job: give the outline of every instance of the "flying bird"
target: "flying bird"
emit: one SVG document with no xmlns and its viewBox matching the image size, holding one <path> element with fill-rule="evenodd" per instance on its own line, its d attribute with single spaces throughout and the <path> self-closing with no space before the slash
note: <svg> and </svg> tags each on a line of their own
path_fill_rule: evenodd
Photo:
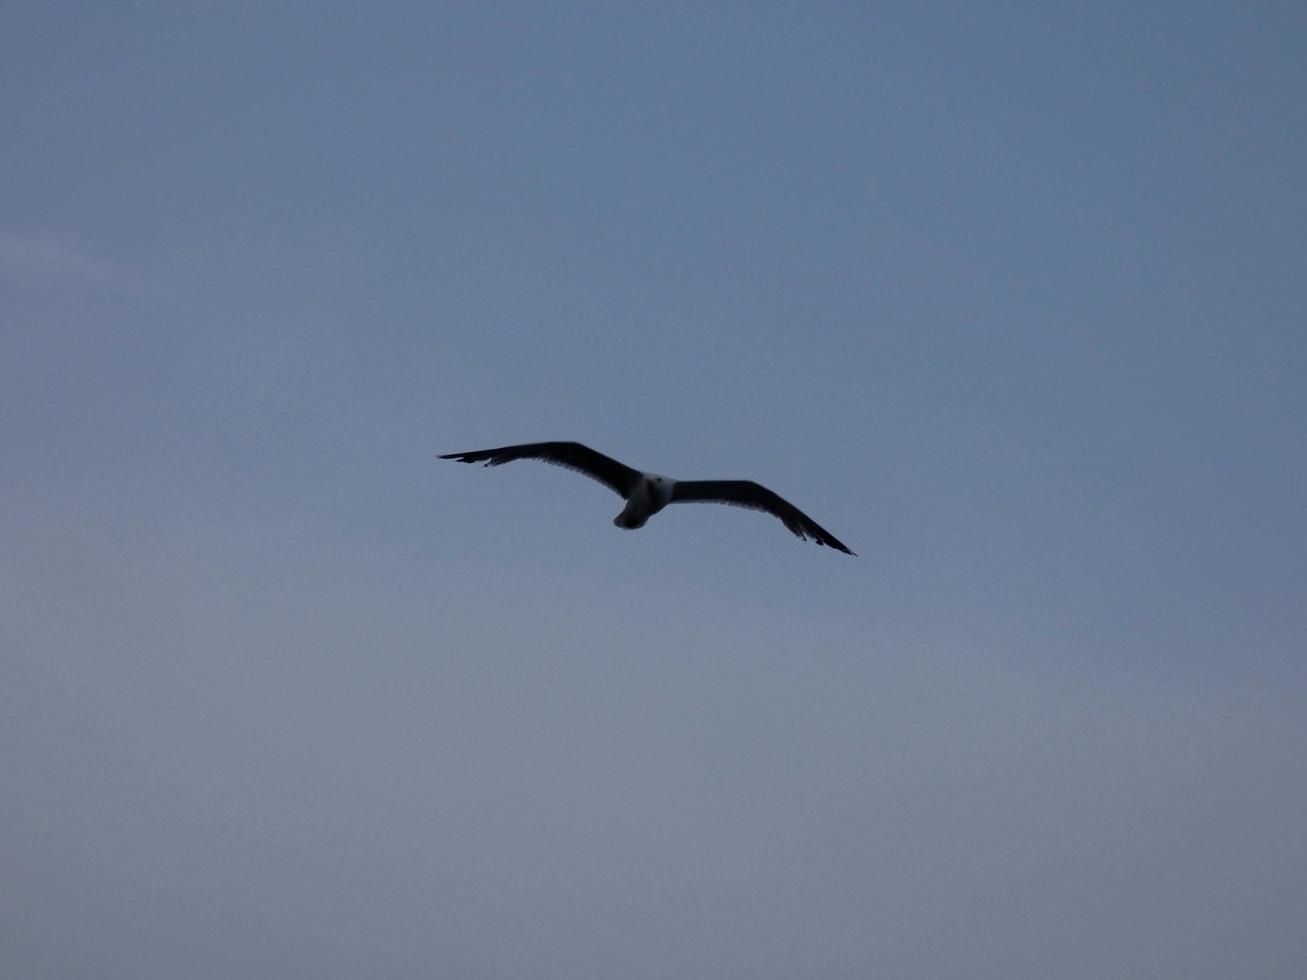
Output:
<svg viewBox="0 0 1307 980">
<path fill-rule="evenodd" d="M 809 517 L 777 494 L 753 481 L 733 480 L 705 480 L 685 481 L 636 470 L 577 442 L 541 442 L 468 452 L 445 454 L 438 458 L 495 466 L 521 459 L 535 459 L 574 470 L 601 482 L 626 500 L 626 506 L 613 522 L 618 528 L 637 529 L 670 503 L 707 502 L 738 506 L 767 512 L 780 519 L 788 529 L 802 540 L 810 539 L 852 556 L 852 551 Z"/>
</svg>

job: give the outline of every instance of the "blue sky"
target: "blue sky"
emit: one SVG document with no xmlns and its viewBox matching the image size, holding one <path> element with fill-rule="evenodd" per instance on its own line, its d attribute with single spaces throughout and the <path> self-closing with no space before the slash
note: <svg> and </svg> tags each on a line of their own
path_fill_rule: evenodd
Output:
<svg viewBox="0 0 1307 980">
<path fill-rule="evenodd" d="M 1298 913 L 1307 885 L 1306 537 L 1307 174 L 1307 14 L 1296 4 L 919 5 L 230 5 L 15 3 L 0 19 L 0 502 L 0 861 L 0 965 L 15 976 L 527 976 L 1296 977 L 1307 954 Z M 434 455 L 538 439 L 579 439 L 638 467 L 681 477 L 753 477 L 790 498 L 860 554 L 855 560 L 795 541 L 774 519 L 728 508 L 672 508 L 635 534 L 611 526 L 622 502 L 600 486 L 544 465 L 472 470 Z"/>
</svg>

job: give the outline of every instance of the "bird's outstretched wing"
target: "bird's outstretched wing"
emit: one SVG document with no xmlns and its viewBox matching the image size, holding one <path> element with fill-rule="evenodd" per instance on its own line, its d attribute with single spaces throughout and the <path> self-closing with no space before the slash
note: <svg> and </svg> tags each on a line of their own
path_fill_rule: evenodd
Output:
<svg viewBox="0 0 1307 980">
<path fill-rule="evenodd" d="M 752 481 L 677 481 L 674 485 L 670 502 L 713 502 L 743 507 L 767 512 L 779 518 L 789 530 L 801 539 L 811 538 L 819 545 L 825 545 L 847 554 L 855 555 L 850 549 L 801 511 L 772 491 Z"/>
<path fill-rule="evenodd" d="M 641 473 L 578 442 L 542 442 L 476 451 L 441 455 L 441 459 L 452 459 L 467 463 L 481 462 L 487 466 L 495 466 L 521 459 L 536 459 L 577 471 L 602 483 L 624 498 L 635 488 Z"/>
</svg>

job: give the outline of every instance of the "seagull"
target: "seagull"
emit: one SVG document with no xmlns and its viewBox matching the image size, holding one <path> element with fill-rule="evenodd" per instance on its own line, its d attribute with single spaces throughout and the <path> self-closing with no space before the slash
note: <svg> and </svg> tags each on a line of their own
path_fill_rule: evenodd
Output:
<svg viewBox="0 0 1307 980">
<path fill-rule="evenodd" d="M 733 480 L 707 480 L 685 481 L 635 470 L 578 442 L 541 442 L 476 451 L 446 454 L 439 457 L 470 464 L 480 462 L 487 466 L 497 466 L 520 459 L 535 459 L 577 471 L 605 485 L 626 500 L 626 507 L 612 522 L 621 529 L 637 529 L 670 503 L 693 502 L 719 503 L 768 512 L 781 520 L 790 531 L 802 540 L 809 539 L 852 556 L 853 552 L 809 517 L 777 494 L 753 481 Z"/>
</svg>

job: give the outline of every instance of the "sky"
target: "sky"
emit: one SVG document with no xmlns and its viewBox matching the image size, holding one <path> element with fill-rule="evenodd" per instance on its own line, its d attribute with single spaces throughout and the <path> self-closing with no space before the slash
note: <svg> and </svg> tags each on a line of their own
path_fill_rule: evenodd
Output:
<svg viewBox="0 0 1307 980">
<path fill-rule="evenodd" d="M 0 12 L 0 974 L 44 978 L 228 978 L 1298 978 L 1307 959 L 1307 180 L 1307 8 L 1300 3 L 122 4 L 17 0 Z M 460 467 L 435 455 L 545 439 L 577 439 L 641 469 L 687 478 L 754 478 L 784 495 L 859 553 L 855 559 L 798 541 L 770 516 L 710 505 L 668 509 L 636 533 L 612 527 L 622 502 L 602 486 L 550 466 Z"/>
</svg>

